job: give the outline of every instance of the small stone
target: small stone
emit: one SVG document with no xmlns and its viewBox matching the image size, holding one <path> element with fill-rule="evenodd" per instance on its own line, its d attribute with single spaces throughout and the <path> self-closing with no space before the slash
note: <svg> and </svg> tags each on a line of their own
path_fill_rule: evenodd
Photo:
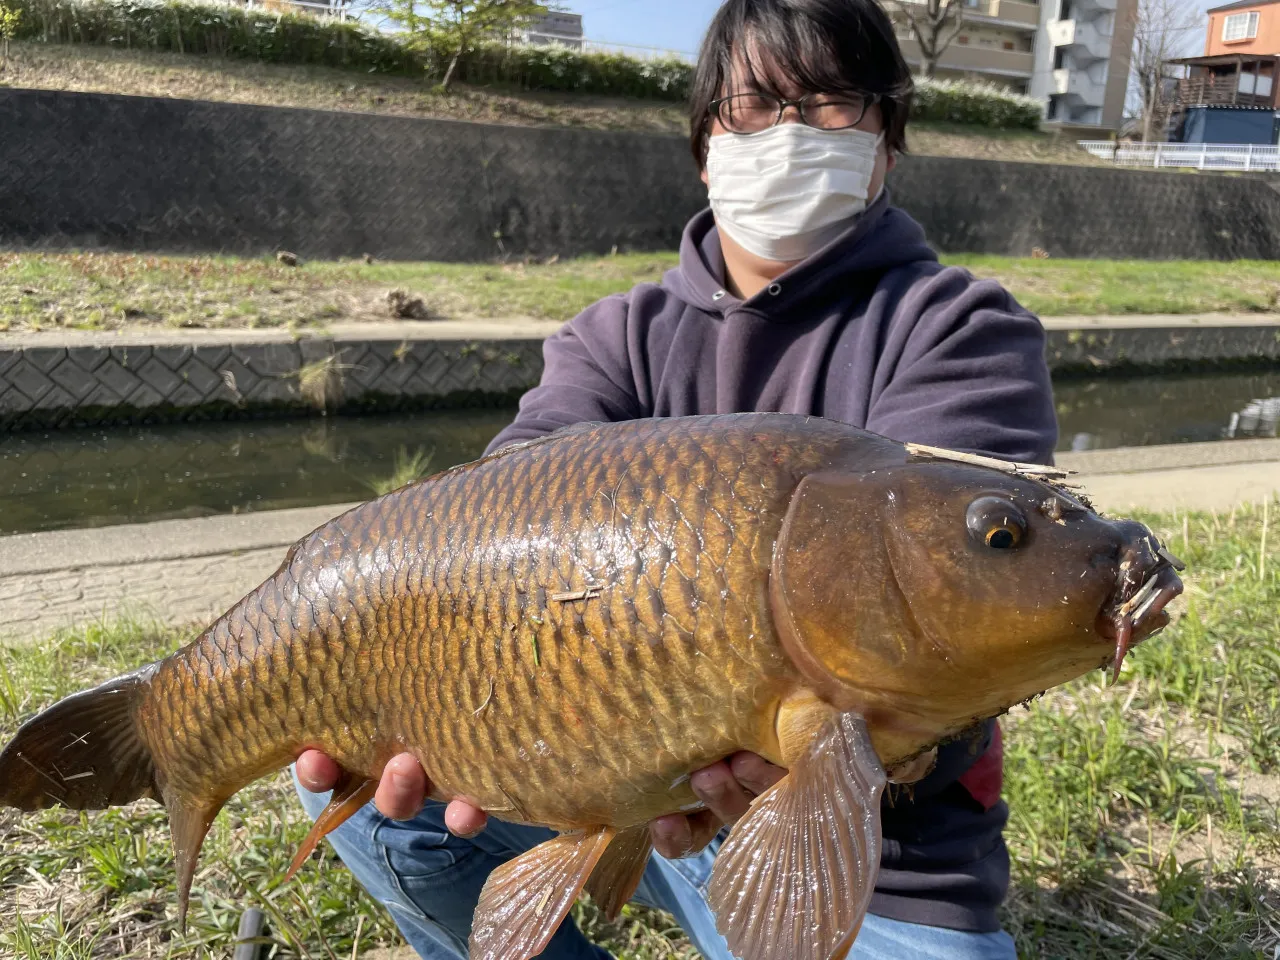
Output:
<svg viewBox="0 0 1280 960">
<path fill-rule="evenodd" d="M 295 267 L 299 264 L 299 259 L 297 255 L 291 252 L 282 250 L 277 252 L 276 257 L 277 261 L 287 266 Z"/>
</svg>

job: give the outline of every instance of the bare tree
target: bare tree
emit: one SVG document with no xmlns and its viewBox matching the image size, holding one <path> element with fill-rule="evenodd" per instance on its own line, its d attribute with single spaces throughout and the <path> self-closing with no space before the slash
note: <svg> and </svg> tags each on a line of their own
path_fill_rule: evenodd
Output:
<svg viewBox="0 0 1280 960">
<path fill-rule="evenodd" d="M 1170 91 L 1177 78 L 1168 61 L 1184 53 L 1189 33 L 1204 30 L 1202 16 L 1190 0 L 1138 0 L 1134 15 L 1134 44 L 1132 62 L 1133 94 L 1143 140 L 1148 142 L 1157 131 L 1162 139 L 1169 120 L 1172 105 Z"/>
<path fill-rule="evenodd" d="M 460 61 L 479 44 L 487 40 L 509 39 L 512 33 L 554 7 L 536 0 L 381 0 L 378 11 L 405 29 L 408 35 L 406 41 L 412 46 L 430 46 L 444 53 L 449 61 L 439 86 L 447 90 L 453 80 Z"/>
<path fill-rule="evenodd" d="M 892 0 L 895 7 L 906 17 L 911 34 L 918 44 L 921 57 L 919 69 L 920 75 L 926 77 L 934 76 L 938 62 L 945 51 L 958 35 L 963 23 L 963 0 Z"/>
</svg>

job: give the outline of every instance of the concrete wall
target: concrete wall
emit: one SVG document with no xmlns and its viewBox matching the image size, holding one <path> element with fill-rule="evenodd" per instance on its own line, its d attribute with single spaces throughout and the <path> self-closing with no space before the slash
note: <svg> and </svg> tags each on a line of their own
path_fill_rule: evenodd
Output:
<svg viewBox="0 0 1280 960">
<path fill-rule="evenodd" d="M 0 247 L 77 247 L 180 252 L 270 253 L 282 247 L 308 257 L 373 255 L 389 259 L 476 260 L 508 255 L 560 255 L 675 247 L 684 224 L 706 201 L 682 138 L 514 127 L 228 104 L 27 90 L 0 90 Z M 889 180 L 895 200 L 923 224 L 933 246 L 945 251 L 1028 255 L 1038 246 L 1056 257 L 1195 258 L 1275 258 L 1280 256 L 1280 193 L 1252 179 L 926 157 L 906 157 Z"/>
<path fill-rule="evenodd" d="M 140 331 L 128 334 L 75 331 L 34 334 L 0 334 L 0 431 L 58 428 L 100 424 L 243 418 L 305 412 L 319 405 L 348 412 L 509 403 L 538 382 L 542 372 L 542 339 L 559 327 L 555 322 L 475 323 L 445 321 L 428 324 L 343 324 L 323 335 L 291 336 L 286 330 Z M 1144 323 L 1047 318 L 1046 359 L 1055 376 L 1159 370 L 1228 368 L 1280 363 L 1280 327 L 1274 322 L 1247 325 L 1206 317 L 1204 323 L 1179 322 L 1183 318 L 1142 318 Z M 324 383 L 323 393 L 303 389 L 304 372 L 310 364 L 310 384 Z"/>
</svg>

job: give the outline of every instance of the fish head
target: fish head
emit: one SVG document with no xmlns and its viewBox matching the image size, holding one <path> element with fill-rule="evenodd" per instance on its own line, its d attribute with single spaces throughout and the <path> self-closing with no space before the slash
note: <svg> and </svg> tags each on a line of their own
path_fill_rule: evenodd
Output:
<svg viewBox="0 0 1280 960">
<path fill-rule="evenodd" d="M 795 493 L 775 551 L 770 590 L 776 625 L 785 649 L 819 694 L 840 708 L 861 711 L 874 735 L 893 741 L 884 762 L 908 755 L 1046 690 L 1108 663 L 1117 671 L 1129 647 L 1159 632 L 1170 621 L 1166 607 L 1181 591 L 1180 564 L 1144 524 L 1102 517 L 1080 496 L 1059 485 L 997 469 L 956 461 L 908 462 L 858 474 L 835 471 L 807 476 Z"/>
</svg>

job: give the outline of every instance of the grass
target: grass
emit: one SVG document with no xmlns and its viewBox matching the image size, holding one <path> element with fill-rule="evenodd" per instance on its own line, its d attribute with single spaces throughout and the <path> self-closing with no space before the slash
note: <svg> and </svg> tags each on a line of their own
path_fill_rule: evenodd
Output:
<svg viewBox="0 0 1280 960">
<path fill-rule="evenodd" d="M 73 45 L 15 43 L 8 70 L 0 75 L 0 83 L 15 87 L 167 97 L 524 125 L 562 126 L 682 135 L 687 134 L 687 110 L 679 103 L 633 100 L 577 94 L 538 94 L 463 87 L 444 95 L 418 80 L 319 67 L 272 65 L 210 57 Z M 1049 133 L 918 122 L 908 128 L 908 146 L 912 152 L 929 155 L 1092 165 L 1100 163 L 1070 139 Z"/>
<path fill-rule="evenodd" d="M 0 75 L 0 83 L 11 87 L 135 95 L 460 120 L 530 126 L 562 126 L 675 134 L 686 130 L 685 109 L 678 103 L 621 99 L 593 95 L 495 91 L 460 86 L 446 94 L 416 79 L 322 67 L 268 64 L 192 55 L 144 52 L 133 49 L 14 42 L 8 69 Z"/>
<path fill-rule="evenodd" d="M 133 326 L 318 328 L 337 321 L 391 320 L 396 314 L 387 297 L 397 291 L 422 300 L 430 317 L 568 319 L 594 301 L 646 281 L 655 282 L 678 261 L 674 252 L 630 253 L 544 262 L 438 263 L 367 263 L 361 260 L 303 262 L 292 268 L 271 258 L 181 257 L 107 253 L 0 253 L 0 330 L 111 329 Z M 1280 263 L 1269 261 L 1232 262 L 1104 261 L 952 256 L 943 259 L 1004 283 L 1025 306 L 1041 315 L 1275 311 L 1280 298 Z"/>
<path fill-rule="evenodd" d="M 1280 555 L 1273 503 L 1267 539 L 1260 509 L 1243 507 L 1229 513 L 1144 517 L 1188 563 L 1187 590 L 1173 627 L 1132 654 L 1116 687 L 1104 689 L 1098 672 L 1057 690 L 1007 719 L 1006 795 L 1013 813 L 1008 831 L 1014 879 L 1003 919 L 1024 958 L 1096 958 L 1100 960 L 1243 958 L 1270 960 L 1280 944 L 1280 655 Z M 244 790 L 217 821 L 197 876 L 190 936 L 179 940 L 172 930 L 173 884 L 164 817 L 153 803 L 90 815 L 53 810 L 24 816 L 0 810 L 0 910 L 16 919 L 0 936 L 0 955 L 31 958 L 171 957 L 227 953 L 241 909 L 254 904 L 267 910 L 275 955 L 334 959 L 397 941 L 394 928 L 329 855 L 310 862 L 291 885 L 279 880 L 307 825 L 283 775 Z M 168 652 L 185 634 L 127 622 L 66 632 L 31 646 L 0 649 L 0 742 L 10 736 L 21 718 L 58 697 Z M 690 947 L 665 915 L 631 908 L 618 924 L 605 924 L 589 905 L 577 907 L 584 930 L 624 960 L 694 957 Z"/>
</svg>

